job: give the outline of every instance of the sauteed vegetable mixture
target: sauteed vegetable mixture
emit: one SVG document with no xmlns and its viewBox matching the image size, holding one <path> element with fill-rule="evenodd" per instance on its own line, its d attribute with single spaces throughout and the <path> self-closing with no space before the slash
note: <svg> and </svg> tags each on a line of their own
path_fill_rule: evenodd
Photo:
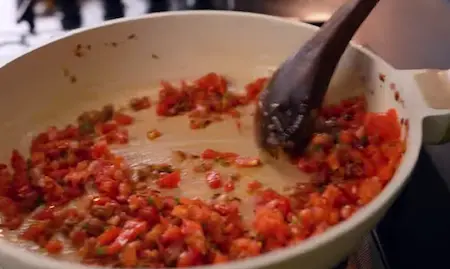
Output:
<svg viewBox="0 0 450 269">
<path fill-rule="evenodd" d="M 3 216 L 1 226 L 11 230 L 19 229 L 25 219 L 32 219 L 31 224 L 19 233 L 19 239 L 33 242 L 52 255 L 60 255 L 66 248 L 75 248 L 82 263 L 129 267 L 180 267 L 220 263 L 254 256 L 298 243 L 312 236 L 322 233 L 332 226 L 347 219 L 377 196 L 391 179 L 402 157 L 406 145 L 401 139 L 401 130 L 395 109 L 380 113 L 367 112 L 364 97 L 355 97 L 334 105 L 324 106 L 320 111 L 316 131 L 304 155 L 293 163 L 301 170 L 312 175 L 311 182 L 292 186 L 283 194 L 266 187 L 255 178 L 246 186 L 254 204 L 254 217 L 249 221 L 244 221 L 240 213 L 240 199 L 231 197 L 236 184 L 240 183 L 240 169 L 257 169 L 265 164 L 256 156 L 241 156 L 232 152 L 223 152 L 207 148 L 200 154 L 175 150 L 174 155 L 181 162 L 191 159 L 203 160 L 194 170 L 204 174 L 206 185 L 223 193 L 208 200 L 163 195 L 160 189 L 175 189 L 183 179 L 179 170 L 170 164 L 152 162 L 137 170 L 130 168 L 122 157 L 111 153 L 108 144 L 127 144 L 129 139 L 127 128 L 135 119 L 124 110 L 117 110 L 110 104 L 99 110 L 88 111 L 79 116 L 76 123 L 61 129 L 51 127 L 33 138 L 28 158 L 13 149 L 10 165 L 0 164 L 0 210 Z M 132 98 L 128 108 L 134 111 L 155 108 L 160 117 L 173 117 L 183 114 L 188 118 L 187 123 L 193 129 L 200 129 L 221 120 L 234 120 L 239 129 L 240 108 L 255 101 L 266 80 L 262 78 L 248 84 L 244 96 L 229 92 L 226 79 L 216 73 L 210 73 L 190 83 L 182 83 L 180 88 L 163 81 L 157 102 L 153 103 L 148 97 Z M 236 167 L 236 174 L 224 175 L 216 170 L 217 166 Z M 154 128 L 147 133 L 147 137 L 157 143 L 158 137 L 165 135 Z M 84 207 L 75 206 L 73 202 L 81 197 L 87 200 Z M 147 185 L 149 179 L 157 185 Z"/>
</svg>

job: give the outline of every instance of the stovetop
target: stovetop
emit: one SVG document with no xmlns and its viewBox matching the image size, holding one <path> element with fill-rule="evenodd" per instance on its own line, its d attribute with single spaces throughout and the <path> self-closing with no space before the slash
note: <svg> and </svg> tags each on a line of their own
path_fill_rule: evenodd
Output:
<svg viewBox="0 0 450 269">
<path fill-rule="evenodd" d="M 395 204 L 378 226 L 364 241 L 360 249 L 353 255 L 336 267 L 336 269 L 398 269 L 431 268 L 438 269 L 450 268 L 450 261 L 447 259 L 450 239 L 450 192 L 449 188 L 450 176 L 450 170 L 445 160 L 449 147 L 430 147 L 421 152 L 417 166 L 411 176 L 410 182 Z M 0 0 L 0 66 L 25 52 L 30 48 L 63 34 L 61 26 L 61 14 L 57 13 L 51 16 L 36 18 L 36 34 L 31 36 L 25 23 L 15 24 L 16 0 Z M 81 10 L 83 26 L 90 26 L 98 24 L 104 20 L 101 0 L 85 0 Z M 138 16 L 146 12 L 147 6 L 147 0 L 124 0 L 126 16 Z M 180 8 L 182 0 L 173 0 L 173 8 Z M 183 6 L 192 5 L 193 0 Z"/>
</svg>

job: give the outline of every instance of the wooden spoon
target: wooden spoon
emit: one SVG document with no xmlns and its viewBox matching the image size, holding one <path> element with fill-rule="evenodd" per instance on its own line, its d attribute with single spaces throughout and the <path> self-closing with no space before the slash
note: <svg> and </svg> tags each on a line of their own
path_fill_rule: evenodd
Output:
<svg viewBox="0 0 450 269">
<path fill-rule="evenodd" d="M 290 157 L 298 156 L 307 146 L 314 130 L 317 109 L 321 106 L 333 73 L 340 59 L 351 39 L 359 27 L 380 0 L 350 0 L 336 11 L 333 15 L 321 28 L 314 37 L 309 40 L 302 48 L 283 63 L 273 75 L 266 88 L 262 91 L 255 115 L 255 133 L 258 146 L 275 158 L 279 158 L 281 153 L 286 153 Z"/>
</svg>

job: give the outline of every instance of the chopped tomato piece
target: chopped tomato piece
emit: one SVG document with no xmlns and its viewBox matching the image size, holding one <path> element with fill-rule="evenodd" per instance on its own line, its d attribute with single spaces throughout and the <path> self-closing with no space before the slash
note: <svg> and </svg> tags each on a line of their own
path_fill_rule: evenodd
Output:
<svg viewBox="0 0 450 269">
<path fill-rule="evenodd" d="M 134 119 L 134 118 L 130 116 L 123 113 L 120 113 L 118 112 L 114 114 L 113 119 L 115 121 L 120 125 L 129 125 L 133 123 Z"/>
<path fill-rule="evenodd" d="M 40 209 L 39 211 L 38 211 L 33 215 L 33 219 L 38 220 L 50 220 L 54 218 L 55 216 L 56 207 L 54 206 L 51 206 Z"/>
<path fill-rule="evenodd" d="M 113 122 L 107 122 L 105 123 L 98 123 L 95 128 L 96 128 L 96 131 L 99 135 L 106 134 L 110 133 L 117 130 L 118 128 L 118 127 L 117 123 Z"/>
<path fill-rule="evenodd" d="M 210 188 L 215 189 L 220 188 L 222 185 L 222 177 L 219 172 L 213 171 L 209 171 L 211 172 L 207 172 L 206 176 L 206 180 Z"/>
<path fill-rule="evenodd" d="M 354 140 L 355 139 L 353 134 L 349 131 L 348 130 L 344 130 L 339 133 L 339 142 L 345 144 L 351 144 Z"/>
<path fill-rule="evenodd" d="M 215 159 L 221 157 L 221 156 L 220 152 L 215 151 L 211 149 L 207 149 L 202 152 L 201 157 L 204 159 Z"/>
<path fill-rule="evenodd" d="M 178 258 L 177 265 L 177 267 L 185 267 L 194 266 L 198 264 L 201 260 L 201 256 L 199 252 L 192 249 L 188 249 L 187 251 L 183 251 Z"/>
<path fill-rule="evenodd" d="M 51 239 L 45 246 L 45 250 L 46 249 L 48 253 L 52 254 L 56 254 L 60 253 L 63 249 L 63 243 L 59 240 L 55 239 Z"/>
<path fill-rule="evenodd" d="M 151 106 L 151 102 L 149 97 L 145 96 L 145 97 L 131 99 L 130 103 L 130 107 L 135 111 L 138 111 L 152 107 Z"/>
<path fill-rule="evenodd" d="M 108 229 L 97 238 L 97 241 L 99 245 L 106 245 L 112 243 L 120 234 L 122 230 L 120 227 L 116 227 L 114 226 Z"/>
<path fill-rule="evenodd" d="M 338 170 L 340 167 L 341 166 L 340 163 L 338 156 L 338 154 L 336 150 L 333 150 L 328 156 L 326 162 L 327 160 L 328 167 L 333 171 Z"/>
<path fill-rule="evenodd" d="M 158 179 L 157 183 L 160 188 L 164 188 L 168 189 L 177 188 L 181 180 L 179 171 L 175 171 L 173 172 L 165 175 Z"/>
<path fill-rule="evenodd" d="M 218 251 L 216 251 L 213 255 L 213 259 L 212 263 L 215 264 L 217 264 L 224 263 L 229 261 L 229 258 L 225 255 L 221 253 Z"/>
<path fill-rule="evenodd" d="M 25 240 L 32 241 L 36 241 L 41 235 L 45 234 L 48 224 L 44 222 L 38 222 L 33 224 L 29 227 L 21 234 L 21 238 Z"/>
<path fill-rule="evenodd" d="M 230 256 L 235 259 L 240 258 L 245 258 L 260 255 L 262 246 L 261 242 L 254 240 L 246 238 L 238 238 L 231 243 L 230 252 Z"/>
<path fill-rule="evenodd" d="M 252 180 L 254 181 L 249 182 L 247 186 L 248 193 L 249 192 L 253 192 L 261 188 L 262 187 L 262 183 L 256 180 Z"/>
<path fill-rule="evenodd" d="M 108 246 L 107 253 L 111 255 L 118 253 L 128 242 L 130 242 L 134 240 L 140 235 L 146 232 L 147 230 L 147 224 L 146 222 L 130 220 L 126 222 L 123 228 L 123 229 L 116 239 L 115 239 L 113 243 Z"/>
<path fill-rule="evenodd" d="M 198 87 L 203 88 L 210 90 L 212 90 L 224 94 L 227 90 L 227 83 L 225 79 L 221 76 L 215 73 L 210 73 L 200 78 L 195 82 L 198 86 Z"/>
<path fill-rule="evenodd" d="M 180 240 L 183 238 L 183 234 L 181 230 L 178 226 L 173 225 L 169 225 L 169 226 L 161 236 L 161 242 L 164 244 L 169 244 Z"/>
<path fill-rule="evenodd" d="M 151 227 L 159 222 L 160 218 L 158 210 L 155 206 L 149 205 L 151 206 L 142 207 L 144 208 L 139 209 L 138 213 L 138 217 L 139 217 L 143 220 L 147 221 L 147 222 L 149 225 Z"/>
<path fill-rule="evenodd" d="M 229 180 L 225 182 L 224 187 L 224 191 L 227 192 L 231 192 L 235 189 L 235 185 L 234 181 L 230 180 Z"/>
<path fill-rule="evenodd" d="M 107 143 L 103 142 L 98 142 L 93 146 L 91 150 L 92 158 L 97 159 L 98 159 L 106 156 L 110 154 Z"/>
<path fill-rule="evenodd" d="M 312 173 L 317 172 L 319 168 L 317 162 L 313 160 L 308 160 L 304 158 L 300 158 L 297 165 L 300 170 L 306 173 Z"/>
<path fill-rule="evenodd" d="M 378 113 L 367 113 L 364 124 L 365 129 L 368 135 L 377 135 L 387 141 L 397 140 L 400 139 L 401 131 L 400 126 L 398 123 L 398 118 L 396 110 L 390 109 L 386 114 Z"/>
<path fill-rule="evenodd" d="M 362 205 L 364 205 L 368 203 L 378 195 L 382 190 L 382 185 L 377 177 L 371 177 L 373 178 L 369 178 L 362 181 L 358 191 L 359 199 L 361 200 L 359 200 Z"/>
<path fill-rule="evenodd" d="M 247 100 L 250 101 L 256 100 L 260 93 L 263 89 L 268 79 L 266 78 L 259 78 L 254 81 L 246 85 L 245 88 L 247 92 Z"/>
<path fill-rule="evenodd" d="M 137 264 L 138 260 L 137 253 L 137 249 L 135 244 L 131 243 L 130 243 L 125 246 L 123 251 L 122 252 L 121 259 L 122 265 L 126 267 L 126 268 L 135 267 Z"/>
<path fill-rule="evenodd" d="M 257 167 L 261 165 L 262 164 L 260 159 L 256 157 L 251 157 L 253 158 L 247 157 L 237 157 L 235 161 L 235 164 L 239 167 Z"/>
<path fill-rule="evenodd" d="M 87 231 L 80 230 L 76 230 L 78 231 L 73 231 L 70 235 L 71 243 L 76 247 L 82 246 L 87 238 L 88 236 L 86 232 Z"/>
<path fill-rule="evenodd" d="M 189 220 L 184 219 L 186 220 L 183 220 L 182 229 L 181 227 L 182 232 L 185 237 L 185 243 L 192 249 L 200 253 L 205 253 L 206 251 L 206 240 L 203 229 L 199 223 Z"/>
</svg>

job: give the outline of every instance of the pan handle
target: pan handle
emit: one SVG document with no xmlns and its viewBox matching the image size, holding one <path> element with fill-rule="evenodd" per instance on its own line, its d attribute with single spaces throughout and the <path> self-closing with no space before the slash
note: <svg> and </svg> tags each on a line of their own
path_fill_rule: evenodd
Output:
<svg viewBox="0 0 450 269">
<path fill-rule="evenodd" d="M 423 119 L 423 142 L 427 144 L 442 144 L 450 142 L 450 70 L 419 69 L 415 70 L 398 70 L 403 80 L 405 89 L 412 92 L 408 104 L 414 107 L 414 111 Z"/>
</svg>

